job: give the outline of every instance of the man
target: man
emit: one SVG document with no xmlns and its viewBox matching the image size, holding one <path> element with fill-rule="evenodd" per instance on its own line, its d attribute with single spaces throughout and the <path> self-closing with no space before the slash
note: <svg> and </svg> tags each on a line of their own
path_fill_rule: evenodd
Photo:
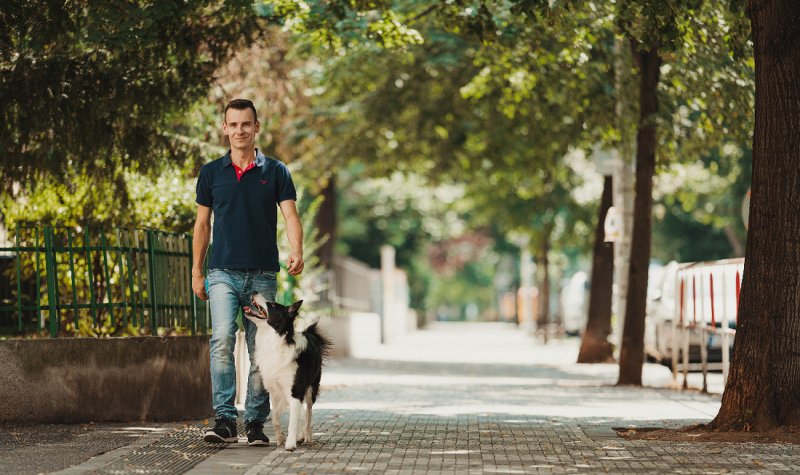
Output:
<svg viewBox="0 0 800 475">
<path fill-rule="evenodd" d="M 205 433 L 204 440 L 208 442 L 237 442 L 237 411 L 234 404 L 236 378 L 233 352 L 237 327 L 236 317 L 242 307 L 248 305 L 251 294 L 256 290 L 273 302 L 277 288 L 276 275 L 280 271 L 276 232 L 278 206 L 284 218 L 291 250 L 287 263 L 288 274 L 299 275 L 304 267 L 302 252 L 303 231 L 296 209 L 296 193 L 290 173 L 284 164 L 263 154 L 253 146 L 260 129 L 256 110 L 251 100 L 235 99 L 225 107 L 222 128 L 230 143 L 230 149 L 226 155 L 203 166 L 197 181 L 197 218 L 194 228 L 192 282 L 193 291 L 201 300 L 209 300 L 212 322 L 212 336 L 210 342 L 210 364 L 215 425 Z M 244 418 L 248 445 L 267 445 L 269 440 L 262 430 L 270 410 L 269 399 L 253 360 L 255 325 L 247 319 L 243 320 L 250 362 Z M 213 245 L 209 258 L 206 290 L 203 268 L 210 237 L 212 211 L 214 216 Z"/>
</svg>

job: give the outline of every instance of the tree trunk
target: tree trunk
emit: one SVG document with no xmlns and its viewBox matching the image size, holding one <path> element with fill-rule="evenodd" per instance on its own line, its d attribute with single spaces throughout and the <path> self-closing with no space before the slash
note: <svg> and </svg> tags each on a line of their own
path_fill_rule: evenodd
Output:
<svg viewBox="0 0 800 475">
<path fill-rule="evenodd" d="M 333 259 L 336 240 L 337 226 L 337 219 L 336 186 L 335 175 L 329 176 L 320 193 L 323 199 L 315 219 L 315 223 L 320 235 L 325 241 L 316 252 L 322 266 L 327 269 L 331 269 L 333 264 Z"/>
<path fill-rule="evenodd" d="M 619 385 L 641 385 L 644 359 L 644 332 L 649 262 L 651 253 L 652 204 L 652 190 L 655 167 L 657 94 L 661 61 L 657 46 L 645 51 L 639 51 L 637 42 L 631 41 L 640 74 L 639 108 L 640 112 L 637 136 L 635 198 L 629 274 L 628 298 L 626 303 L 620 359 Z"/>
<path fill-rule="evenodd" d="M 756 108 L 753 147 L 751 208 L 738 322 L 733 356 L 720 410 L 709 428 L 725 430 L 763 430 L 786 425 L 800 426 L 800 81 L 800 1 L 751 1 L 749 5 L 755 50 Z"/>
<path fill-rule="evenodd" d="M 548 260 L 549 244 L 549 233 L 546 233 L 546 237 L 542 238 L 539 263 L 539 273 L 540 277 L 539 294 L 539 309 L 537 321 L 537 330 L 543 332 L 544 336 L 544 341 L 547 342 L 547 330 L 546 326 L 550 319 L 550 301 L 549 264 Z"/>
<path fill-rule="evenodd" d="M 611 361 L 613 352 L 612 347 L 607 338 L 611 331 L 611 323 L 613 272 L 613 245 L 604 241 L 604 225 L 607 213 L 612 204 L 612 176 L 605 176 L 604 185 L 595 237 L 587 324 L 582 340 L 577 363 L 599 363 Z"/>
</svg>

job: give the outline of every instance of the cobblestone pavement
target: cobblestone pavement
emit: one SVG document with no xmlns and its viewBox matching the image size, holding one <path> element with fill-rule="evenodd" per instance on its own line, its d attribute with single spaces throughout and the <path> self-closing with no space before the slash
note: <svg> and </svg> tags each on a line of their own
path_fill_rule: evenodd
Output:
<svg viewBox="0 0 800 475">
<path fill-rule="evenodd" d="M 176 424 L 151 424 L 91 423 L 89 424 L 37 424 L 33 425 L 9 424 L 0 424 L 0 429 L 3 435 L 0 439 L 0 473 L 18 475 L 44 473 L 51 473 L 73 465 L 80 464 L 89 458 L 101 454 L 114 454 L 118 448 L 126 452 L 136 445 L 148 445 L 157 441 L 176 428 Z"/>
<path fill-rule="evenodd" d="M 614 388 L 617 372 L 616 365 L 576 365 L 578 340 L 555 340 L 544 346 L 511 325 L 439 323 L 395 343 L 361 351 L 359 358 L 330 361 L 323 377 L 323 391 L 314 410 L 314 443 L 291 453 L 277 447 L 248 447 L 244 441 L 222 447 L 207 446 L 200 462 L 193 458 L 201 452 L 199 427 L 180 429 L 178 437 L 165 437 L 133 452 L 97 457 L 64 473 L 179 473 L 187 470 L 193 474 L 364 473 L 754 473 L 800 472 L 800 447 L 776 444 L 742 444 L 629 441 L 617 437 L 613 427 L 677 427 L 710 420 L 719 408 L 720 396 L 663 389 L 672 382 L 667 368 L 647 364 L 644 373 L 645 388 Z M 186 455 L 185 465 L 138 465 L 134 462 L 165 451 Z M 196 440 L 185 439 L 193 431 L 198 435 Z"/>
</svg>

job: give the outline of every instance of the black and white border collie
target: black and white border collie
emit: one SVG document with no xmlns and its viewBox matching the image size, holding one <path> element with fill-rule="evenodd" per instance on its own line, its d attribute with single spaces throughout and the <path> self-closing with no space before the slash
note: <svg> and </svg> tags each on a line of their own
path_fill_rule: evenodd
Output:
<svg viewBox="0 0 800 475">
<path fill-rule="evenodd" d="M 310 444 L 312 440 L 311 422 L 313 405 L 319 392 L 322 366 L 331 343 L 317 330 L 319 317 L 306 319 L 297 315 L 303 300 L 286 307 L 274 302 L 268 302 L 260 293 L 254 293 L 251 298 L 251 306 L 244 308 L 244 313 L 256 326 L 254 358 L 269 396 L 273 413 L 272 420 L 278 447 L 285 442 L 285 449 L 294 450 L 298 443 Z M 284 437 L 280 423 L 281 414 L 288 408 L 289 412 L 288 437 Z M 297 433 L 302 425 L 303 431 Z"/>
</svg>

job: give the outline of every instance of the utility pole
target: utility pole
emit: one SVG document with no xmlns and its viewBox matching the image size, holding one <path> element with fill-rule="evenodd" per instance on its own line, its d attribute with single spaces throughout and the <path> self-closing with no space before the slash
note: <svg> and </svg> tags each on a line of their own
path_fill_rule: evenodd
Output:
<svg viewBox="0 0 800 475">
<path fill-rule="evenodd" d="M 628 281 L 630 261 L 633 218 L 634 176 L 633 164 L 629 157 L 615 148 L 612 152 L 616 165 L 613 177 L 614 186 L 613 201 L 619 223 L 620 238 L 614 243 L 614 297 L 612 307 L 612 314 L 617 316 L 615 327 L 612 334 L 615 350 L 615 359 L 618 355 L 620 347 L 628 290 Z"/>
<path fill-rule="evenodd" d="M 615 165 L 613 176 L 614 189 L 613 198 L 613 206 L 619 222 L 620 238 L 614 242 L 614 297 L 612 307 L 612 314 L 617 316 L 616 325 L 612 330 L 612 340 L 615 348 L 614 355 L 618 360 L 625 317 L 625 311 L 627 299 L 634 209 L 633 210 L 634 197 L 635 173 L 631 146 L 632 142 L 626 117 L 629 117 L 627 109 L 630 105 L 625 99 L 626 95 L 623 71 L 630 71 L 630 53 L 624 40 L 618 38 L 615 42 L 615 87 L 616 91 L 615 114 L 621 137 L 619 146 L 610 151 Z"/>
</svg>

